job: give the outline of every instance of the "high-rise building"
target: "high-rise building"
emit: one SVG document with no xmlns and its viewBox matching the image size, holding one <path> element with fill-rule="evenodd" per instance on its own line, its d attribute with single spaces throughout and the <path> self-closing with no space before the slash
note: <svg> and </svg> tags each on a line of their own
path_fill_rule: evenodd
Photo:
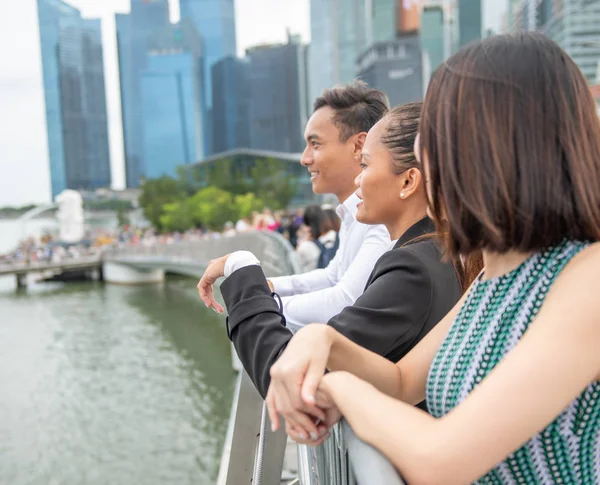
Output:
<svg viewBox="0 0 600 485">
<path fill-rule="evenodd" d="M 512 6 L 512 25 L 514 30 L 539 30 L 558 43 L 573 59 L 578 65 L 589 82 L 594 83 L 596 79 L 597 68 L 600 57 L 600 1 L 594 0 L 516 0 Z"/>
<path fill-rule="evenodd" d="M 471 42 L 482 39 L 482 0 L 458 0 L 458 16 L 459 38 L 459 46 L 461 47 Z"/>
<path fill-rule="evenodd" d="M 79 11 L 59 0 L 38 0 L 38 11 L 48 140 L 52 197 L 66 189 L 87 190 L 110 186 L 111 181 L 107 118 L 100 20 L 83 20 Z"/>
<path fill-rule="evenodd" d="M 182 19 L 189 18 L 194 24 L 204 43 L 204 82 L 205 102 L 209 120 L 211 119 L 212 99 L 211 70 L 213 65 L 222 58 L 236 55 L 236 40 L 235 19 L 234 0 L 180 0 L 180 14 Z M 205 150 L 207 154 L 213 153 L 212 145 L 212 124 L 208 123 L 205 128 L 204 138 Z"/>
<path fill-rule="evenodd" d="M 248 59 L 242 59 L 232 56 L 228 56 L 215 63 L 212 68 L 212 108 L 213 148 L 214 152 L 218 153 L 239 148 L 250 148 L 250 125 L 249 112 L 250 96 L 249 73 L 250 65 Z"/>
<path fill-rule="evenodd" d="M 396 40 L 380 43 L 375 43 L 361 55 L 358 61 L 358 77 L 371 86 L 382 91 L 388 96 L 391 106 L 397 106 L 407 103 L 421 100 L 423 95 L 423 67 L 419 36 L 418 31 L 399 35 Z"/>
<path fill-rule="evenodd" d="M 250 62 L 249 70 L 250 104 L 249 108 L 251 148 L 287 152 L 301 152 L 303 148 L 303 129 L 308 117 L 306 57 L 306 50 L 297 37 L 290 36 L 287 44 L 258 46 L 247 50 L 247 55 Z"/>
<path fill-rule="evenodd" d="M 169 26 L 156 32 L 149 37 L 147 57 L 144 70 L 141 72 L 140 85 L 143 142 L 144 178 L 157 178 L 164 175 L 175 176 L 177 166 L 193 163 L 203 158 L 203 120 L 205 115 L 203 89 L 203 65 L 202 42 L 193 24 L 188 19 L 184 19 L 178 24 Z"/>
<path fill-rule="evenodd" d="M 366 12 L 370 15 L 369 24 L 367 28 L 372 42 L 383 42 L 392 40 L 396 37 L 397 25 L 396 19 L 397 17 L 397 6 L 398 0 L 368 0 L 368 7 L 371 12 Z"/>
<path fill-rule="evenodd" d="M 371 44 L 372 40 L 368 9 L 370 0 L 311 0 L 310 5 L 311 33 L 311 43 L 309 51 L 310 81 L 310 102 L 320 95 L 323 90 L 337 84 L 348 83 L 356 77 L 356 60 L 365 47 Z"/>
<path fill-rule="evenodd" d="M 420 31 L 421 47 L 426 65 L 426 71 L 430 73 L 434 72 L 441 63 L 450 55 L 449 36 L 449 27 L 446 20 L 446 13 L 442 5 L 427 5 L 423 7 L 420 21 L 421 27 Z"/>
<path fill-rule="evenodd" d="M 140 85 L 141 73 L 146 67 L 148 40 L 152 33 L 169 25 L 169 11 L 168 0 L 131 0 L 131 10 L 129 14 L 116 14 L 118 56 L 119 62 L 123 129 L 126 176 L 126 184 L 128 188 L 138 187 L 145 172 L 143 156 L 143 137 L 141 95 Z"/>
</svg>

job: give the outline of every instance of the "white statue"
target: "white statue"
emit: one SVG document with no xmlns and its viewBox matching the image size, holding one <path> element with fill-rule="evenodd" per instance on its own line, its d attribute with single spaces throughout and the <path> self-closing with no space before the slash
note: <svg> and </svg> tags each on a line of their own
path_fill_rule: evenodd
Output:
<svg viewBox="0 0 600 485">
<path fill-rule="evenodd" d="M 84 218 L 83 203 L 81 195 L 77 191 L 71 190 L 65 190 L 56 197 L 55 201 L 58 206 L 57 218 L 59 223 L 59 236 L 61 241 L 71 243 L 75 243 L 81 241 L 84 236 Z"/>
</svg>

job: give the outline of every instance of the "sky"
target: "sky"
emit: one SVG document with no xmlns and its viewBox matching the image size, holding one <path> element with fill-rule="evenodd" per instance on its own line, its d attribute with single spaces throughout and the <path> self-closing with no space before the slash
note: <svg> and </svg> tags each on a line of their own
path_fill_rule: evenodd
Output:
<svg viewBox="0 0 600 485">
<path fill-rule="evenodd" d="M 0 0 L 10 15 L 0 15 L 0 147 L 0 207 L 8 205 L 17 206 L 32 203 L 45 203 L 50 201 L 50 188 L 39 35 L 36 0 Z M 310 42 L 309 0 L 235 0 L 238 54 L 242 55 L 247 47 L 258 44 L 286 41 L 286 30 L 302 35 L 303 41 Z M 109 136 L 113 189 L 124 188 L 124 164 L 119 92 L 114 13 L 128 13 L 130 0 L 67 0 L 71 4 L 80 9 L 84 17 L 100 17 L 103 21 L 104 57 L 109 125 Z M 484 27 L 499 30 L 506 0 L 484 0 Z M 176 21 L 179 16 L 177 0 L 171 0 L 171 20 Z"/>
</svg>

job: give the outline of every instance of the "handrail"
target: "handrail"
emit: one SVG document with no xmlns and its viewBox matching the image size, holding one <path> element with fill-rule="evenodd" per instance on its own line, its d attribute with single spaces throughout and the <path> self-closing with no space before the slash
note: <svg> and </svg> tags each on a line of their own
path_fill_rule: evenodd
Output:
<svg viewBox="0 0 600 485">
<path fill-rule="evenodd" d="M 360 440 L 349 425 L 347 421 L 343 420 L 342 425 L 343 435 L 347 446 L 349 459 L 353 470 L 357 485 L 367 485 L 375 483 L 381 485 L 405 485 L 397 470 L 385 456 L 376 449 Z"/>
<path fill-rule="evenodd" d="M 283 427 L 276 433 L 272 433 L 265 405 L 248 375 L 243 370 L 239 378 L 233 405 L 231 423 L 217 485 L 280 485 L 286 440 Z M 334 426 L 329 439 L 319 447 L 297 446 L 298 468 L 298 480 L 301 485 L 404 485 L 392 464 L 379 452 L 356 437 L 346 422 Z M 261 263 L 269 276 L 299 272 L 293 249 L 287 240 L 277 233 L 254 233 L 254 244 L 258 240 L 263 241 Z"/>
</svg>

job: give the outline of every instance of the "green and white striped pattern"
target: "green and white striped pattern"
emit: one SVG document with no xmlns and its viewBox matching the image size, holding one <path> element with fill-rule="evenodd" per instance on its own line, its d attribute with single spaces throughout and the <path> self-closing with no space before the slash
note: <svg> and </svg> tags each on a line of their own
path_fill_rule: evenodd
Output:
<svg viewBox="0 0 600 485">
<path fill-rule="evenodd" d="M 550 287 L 562 269 L 587 243 L 567 241 L 542 253 L 534 254 L 515 270 L 503 276 L 485 281 L 477 280 L 434 360 L 427 381 L 427 405 L 432 415 L 438 417 L 445 415 L 462 402 L 468 395 L 518 342 L 539 311 Z M 588 386 L 551 424 L 482 478 L 475 482 L 481 484 L 567 484 L 600 485 L 600 381 Z"/>
</svg>

